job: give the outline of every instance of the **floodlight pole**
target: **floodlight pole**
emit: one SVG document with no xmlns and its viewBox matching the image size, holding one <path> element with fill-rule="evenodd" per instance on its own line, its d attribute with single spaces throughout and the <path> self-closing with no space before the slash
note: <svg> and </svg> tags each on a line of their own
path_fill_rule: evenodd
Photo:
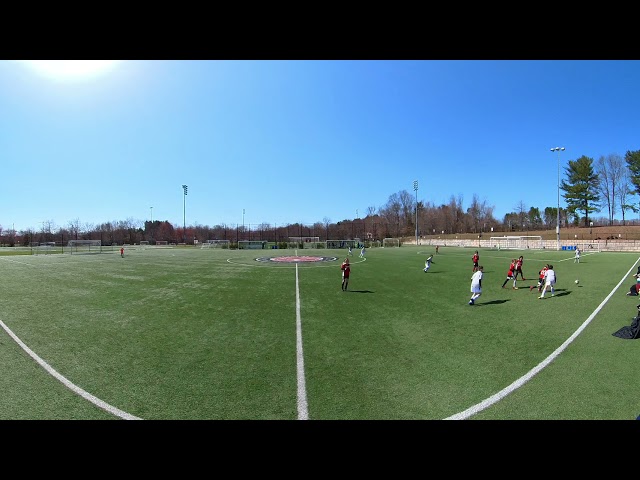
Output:
<svg viewBox="0 0 640 480">
<path fill-rule="evenodd" d="M 187 185 L 183 184 L 182 187 L 184 192 L 183 199 L 183 243 L 186 244 L 186 198 L 188 189 Z"/>
<path fill-rule="evenodd" d="M 243 239 L 245 239 L 245 217 L 244 219 L 245 214 L 245 210 L 243 207 L 243 230 L 242 228 L 243 234 Z"/>
<path fill-rule="evenodd" d="M 557 152 L 557 167 L 558 171 L 557 190 L 557 223 L 556 227 L 557 241 L 557 250 L 560 250 L 560 155 L 560 151 L 564 151 L 566 147 L 555 147 L 550 149 L 553 152 Z"/>
<path fill-rule="evenodd" d="M 413 187 L 416 194 L 416 222 L 415 220 L 416 225 L 415 229 L 416 243 L 416 247 L 418 244 L 418 199 L 417 195 L 418 187 L 418 182 L 416 179 L 413 183 Z"/>
<path fill-rule="evenodd" d="M 151 220 L 150 231 L 150 238 L 152 241 L 152 237 L 153 219 L 153 206 L 151 206 L 150 209 L 150 216 Z"/>
</svg>

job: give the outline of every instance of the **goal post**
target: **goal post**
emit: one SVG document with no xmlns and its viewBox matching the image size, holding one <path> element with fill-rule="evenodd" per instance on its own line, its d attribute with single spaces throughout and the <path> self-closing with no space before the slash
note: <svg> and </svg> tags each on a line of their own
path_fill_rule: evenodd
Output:
<svg viewBox="0 0 640 480">
<path fill-rule="evenodd" d="M 58 253 L 62 250 L 56 248 L 56 242 L 31 242 L 32 252 L 33 255 L 45 255 L 53 253 Z"/>
<path fill-rule="evenodd" d="M 508 236 L 496 237 L 492 236 L 490 239 L 490 248 L 495 250 L 512 249 L 518 250 L 535 249 L 543 249 L 544 247 L 542 236 Z"/>
<path fill-rule="evenodd" d="M 102 253 L 102 244 L 101 240 L 69 240 L 67 246 L 67 252 L 71 254 L 87 254 Z"/>
<path fill-rule="evenodd" d="M 358 240 L 353 239 L 348 240 L 344 239 L 345 240 L 327 240 L 325 243 L 327 249 L 343 249 L 351 247 L 352 248 L 356 248 L 358 244 Z"/>
<path fill-rule="evenodd" d="M 591 253 L 596 252 L 600 252 L 600 242 L 596 242 L 582 241 L 581 241 L 571 246 L 565 246 L 561 247 L 561 250 L 571 250 L 574 255 L 576 247 L 580 249 L 581 254 Z"/>
<path fill-rule="evenodd" d="M 230 247 L 230 240 L 217 240 L 213 239 L 215 240 L 208 240 L 202 243 L 201 246 L 202 249 L 209 248 L 216 248 L 229 249 Z"/>
<path fill-rule="evenodd" d="M 400 240 L 397 238 L 383 238 L 382 248 L 389 247 L 400 247 Z"/>
</svg>

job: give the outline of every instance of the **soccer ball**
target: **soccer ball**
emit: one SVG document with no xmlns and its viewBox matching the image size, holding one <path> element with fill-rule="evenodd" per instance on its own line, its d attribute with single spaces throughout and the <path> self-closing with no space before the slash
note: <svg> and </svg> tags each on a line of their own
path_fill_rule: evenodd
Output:
<svg viewBox="0 0 640 480">
<path fill-rule="evenodd" d="M 579 284 L 579 280 L 577 278 L 575 281 L 575 284 Z"/>
</svg>

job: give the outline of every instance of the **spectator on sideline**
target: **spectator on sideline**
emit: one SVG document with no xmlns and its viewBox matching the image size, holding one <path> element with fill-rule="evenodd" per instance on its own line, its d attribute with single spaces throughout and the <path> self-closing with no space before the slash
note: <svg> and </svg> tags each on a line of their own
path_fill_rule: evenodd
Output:
<svg viewBox="0 0 640 480">
<path fill-rule="evenodd" d="M 524 256 L 521 256 L 516 260 L 515 277 L 516 281 L 518 277 L 519 273 L 523 281 L 527 280 L 525 279 L 522 271 L 523 257 Z"/>
<path fill-rule="evenodd" d="M 625 295 L 630 296 L 638 296 L 640 293 L 640 274 L 634 274 L 636 275 L 632 275 L 636 278 L 636 283 L 630 287 L 629 292 Z"/>
<path fill-rule="evenodd" d="M 551 296 L 553 297 L 555 293 L 555 286 L 557 277 L 553 269 L 553 265 L 549 264 L 547 269 L 544 275 L 545 280 L 545 284 L 540 295 L 539 299 L 543 299 L 548 287 L 551 292 Z"/>
<path fill-rule="evenodd" d="M 349 284 L 350 268 L 349 259 L 345 257 L 345 259 L 341 265 L 342 275 L 342 290 L 347 292 L 348 282 Z"/>
<path fill-rule="evenodd" d="M 476 272 L 478 269 L 479 260 L 479 256 L 478 251 L 475 251 L 475 252 L 472 257 L 472 261 L 473 265 L 472 272 Z"/>
<path fill-rule="evenodd" d="M 514 276 L 514 271 L 516 267 L 516 260 L 512 258 L 511 262 L 507 276 L 501 288 L 505 288 L 506 283 L 510 280 L 513 280 L 513 289 L 519 289 L 516 285 L 517 280 Z"/>
<path fill-rule="evenodd" d="M 433 257 L 433 254 L 431 254 L 425 261 L 425 265 L 424 272 L 427 273 L 431 265 Z"/>
<path fill-rule="evenodd" d="M 470 305 L 474 305 L 476 300 L 481 296 L 482 292 L 482 288 L 481 283 L 483 276 L 483 266 L 479 266 L 477 271 L 472 275 L 471 280 L 471 285 L 470 290 L 472 294 L 471 298 L 468 303 Z"/>
</svg>

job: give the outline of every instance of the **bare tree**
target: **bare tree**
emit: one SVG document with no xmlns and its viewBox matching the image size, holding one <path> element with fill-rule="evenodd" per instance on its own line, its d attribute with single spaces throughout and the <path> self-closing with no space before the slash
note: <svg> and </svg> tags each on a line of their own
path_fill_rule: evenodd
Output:
<svg viewBox="0 0 640 480">
<path fill-rule="evenodd" d="M 68 227 L 70 234 L 73 238 L 75 240 L 77 240 L 80 232 L 80 222 L 79 218 L 75 218 L 77 219 L 70 220 L 68 223 Z"/>
<path fill-rule="evenodd" d="M 461 194 L 456 198 L 453 194 L 450 198 L 449 203 L 444 209 L 445 213 L 445 230 L 449 233 L 461 233 L 463 230 L 465 213 L 462 211 L 463 197 Z"/>
<path fill-rule="evenodd" d="M 380 215 L 386 220 L 388 224 L 393 226 L 395 232 L 394 236 L 399 237 L 400 235 L 400 225 L 402 209 L 402 205 L 398 194 L 392 194 L 389 198 L 386 205 L 380 209 Z"/>
<path fill-rule="evenodd" d="M 517 215 L 519 226 L 524 230 L 528 223 L 528 207 L 521 201 L 514 207 Z"/>
<path fill-rule="evenodd" d="M 398 195 L 401 204 L 402 216 L 402 224 L 405 229 L 404 234 L 409 233 L 408 227 L 412 225 L 411 231 L 415 230 L 413 227 L 415 222 L 414 213 L 415 203 L 414 196 L 410 192 L 406 190 L 402 190 Z"/>
<path fill-rule="evenodd" d="M 635 214 L 638 210 L 637 207 L 629 202 L 629 197 L 636 194 L 631 183 L 629 170 L 625 169 L 620 179 L 619 185 L 616 192 L 618 199 L 622 216 L 622 224 L 626 226 L 626 222 L 625 218 L 627 210 L 632 210 Z"/>
<path fill-rule="evenodd" d="M 368 206 L 366 210 L 366 215 L 368 216 L 372 216 L 376 215 L 376 207 L 374 206 Z"/>
<path fill-rule="evenodd" d="M 615 154 L 611 154 L 605 157 L 601 156 L 596 163 L 595 173 L 598 177 L 598 183 L 597 188 L 600 198 L 607 208 L 608 214 L 608 220 L 609 226 L 613 224 L 614 219 L 617 208 L 617 202 L 618 198 L 617 191 L 619 187 L 626 169 L 623 158 L 619 155 Z"/>
<path fill-rule="evenodd" d="M 487 222 L 490 224 L 495 222 L 493 215 L 494 206 L 489 206 L 486 200 L 480 201 L 478 195 L 474 193 L 471 203 L 471 205 L 467 211 L 472 231 L 475 233 L 479 231 L 485 231 Z"/>
</svg>

